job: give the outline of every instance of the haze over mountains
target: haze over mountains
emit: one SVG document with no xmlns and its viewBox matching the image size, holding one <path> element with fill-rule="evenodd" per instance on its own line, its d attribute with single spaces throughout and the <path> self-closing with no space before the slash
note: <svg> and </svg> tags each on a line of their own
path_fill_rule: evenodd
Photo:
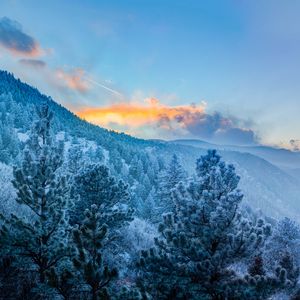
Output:
<svg viewBox="0 0 300 300">
<path fill-rule="evenodd" d="M 170 142 L 184 145 L 188 145 L 201 148 L 213 148 L 222 150 L 226 150 L 237 151 L 243 153 L 249 153 L 260 157 L 267 160 L 273 164 L 277 166 L 291 171 L 296 170 L 300 167 L 300 152 L 281 148 L 276 148 L 262 145 L 252 146 L 225 145 L 212 144 L 201 140 L 192 140 L 189 139 L 185 140 L 175 140 Z"/>
<path fill-rule="evenodd" d="M 51 98 L 41 94 L 37 89 L 31 87 L 4 71 L 0 71 L 0 100 L 1 108 L 8 113 L 9 120 L 2 121 L 1 139 L 3 143 L 7 132 L 15 133 L 17 140 L 17 149 L 22 149 L 24 140 L 34 117 L 34 107 L 45 102 L 50 106 L 54 113 L 54 130 L 62 135 L 66 144 L 75 143 L 87 149 L 85 156 L 93 156 L 92 160 L 111 165 L 115 175 L 123 179 L 132 181 L 132 189 L 140 196 L 136 198 L 145 200 L 149 195 L 150 191 L 146 190 L 141 191 L 140 187 L 145 185 L 145 180 L 151 182 L 154 166 L 166 163 L 175 152 L 184 167 L 191 175 L 195 167 L 195 160 L 209 149 L 213 148 L 218 150 L 225 161 L 231 162 L 236 166 L 237 172 L 241 177 L 240 187 L 245 195 L 243 202 L 254 210 L 260 209 L 265 215 L 276 218 L 287 216 L 297 219 L 300 215 L 300 182 L 298 178 L 300 167 L 300 153 L 264 146 L 252 146 L 246 147 L 230 145 L 217 145 L 198 140 L 176 140 L 168 142 L 164 141 L 138 139 L 125 134 L 121 134 L 104 129 L 86 122 L 55 102 Z M 10 166 L 17 164 L 19 151 L 11 150 L 6 157 L 1 156 L 1 161 Z M 139 174 L 133 175 L 128 180 L 128 174 L 132 168 L 132 164 L 136 164 L 140 169 Z M 96 148 L 101 150 L 102 155 L 95 155 Z"/>
</svg>

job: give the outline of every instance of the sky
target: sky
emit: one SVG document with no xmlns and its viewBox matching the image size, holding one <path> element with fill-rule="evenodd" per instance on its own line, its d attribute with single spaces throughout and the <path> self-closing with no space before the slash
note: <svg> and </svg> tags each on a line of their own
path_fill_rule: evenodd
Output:
<svg viewBox="0 0 300 300">
<path fill-rule="evenodd" d="M 192 138 L 218 143 L 245 145 L 264 144 L 298 149 L 300 136 L 300 54 L 300 1 L 288 0 L 254 0 L 250 1 L 238 0 L 201 1 L 195 0 L 174 1 L 164 0 L 108 1 L 78 0 L 68 1 L 0 0 L 0 68 L 12 72 L 22 80 L 34 86 L 81 117 L 98 125 L 144 138 L 161 138 L 165 139 Z"/>
</svg>

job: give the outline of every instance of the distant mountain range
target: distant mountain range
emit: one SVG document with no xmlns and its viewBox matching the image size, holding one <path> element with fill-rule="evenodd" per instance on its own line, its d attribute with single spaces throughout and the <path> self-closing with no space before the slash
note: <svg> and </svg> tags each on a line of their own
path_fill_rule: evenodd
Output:
<svg viewBox="0 0 300 300">
<path fill-rule="evenodd" d="M 221 150 L 230 151 L 237 151 L 243 153 L 249 153 L 257 156 L 262 158 L 283 169 L 294 170 L 300 169 L 300 152 L 296 151 L 293 151 L 285 149 L 261 145 L 253 146 L 247 146 L 225 145 L 221 145 L 213 144 L 200 140 L 183 139 L 185 140 L 174 140 L 169 143 L 172 143 L 184 145 L 187 145 L 195 147 L 208 149 L 213 148 Z"/>
<path fill-rule="evenodd" d="M 111 158 L 111 164 L 115 164 L 116 170 L 120 161 L 128 167 L 133 156 L 143 161 L 145 175 L 149 175 L 144 160 L 151 160 L 150 167 L 158 162 L 154 162 L 155 158 L 167 162 L 173 153 L 177 154 L 184 168 L 191 174 L 194 169 L 196 159 L 209 149 L 213 148 L 218 150 L 225 161 L 233 163 L 236 167 L 238 173 L 241 177 L 240 187 L 245 194 L 244 203 L 255 210 L 260 209 L 265 214 L 275 218 L 287 217 L 300 218 L 300 181 L 297 176 L 300 172 L 300 153 L 264 146 L 248 146 L 250 147 L 211 144 L 200 140 L 181 140 L 167 141 L 138 139 L 125 134 L 116 133 L 88 123 L 82 120 L 47 96 L 41 94 L 37 89 L 33 88 L 17 79 L 11 74 L 0 70 L 0 108 L 2 103 L 6 104 L 9 115 L 14 121 L 11 126 L 18 132 L 28 132 L 28 126 L 33 120 L 33 107 L 42 103 L 47 102 L 55 114 L 54 126 L 55 132 L 64 132 L 66 136 L 82 138 L 88 141 L 92 141 L 102 148 L 106 155 L 106 161 Z M 21 109 L 21 115 L 27 115 L 25 122 L 19 124 L 17 115 Z M 19 107 L 18 112 L 12 108 L 11 101 Z M 139 177 L 137 181 L 142 180 L 143 176 Z M 10 166 L 13 161 L 7 162 Z"/>
<path fill-rule="evenodd" d="M 300 181 L 298 175 L 300 164 L 300 153 L 284 149 L 273 148 L 266 146 L 243 146 L 221 145 L 213 144 L 199 140 L 176 140 L 167 142 L 168 144 L 185 146 L 198 149 L 202 151 L 208 149 L 217 149 L 224 159 L 234 164 L 241 178 L 240 186 L 245 195 L 245 202 L 251 207 L 255 209 L 260 209 L 265 213 L 277 218 L 283 215 L 298 217 L 300 212 Z"/>
</svg>

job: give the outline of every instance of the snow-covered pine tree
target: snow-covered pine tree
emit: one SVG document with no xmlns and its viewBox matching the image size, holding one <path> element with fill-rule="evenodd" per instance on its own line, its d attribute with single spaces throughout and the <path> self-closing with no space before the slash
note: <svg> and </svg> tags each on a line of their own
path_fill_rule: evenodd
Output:
<svg viewBox="0 0 300 300">
<path fill-rule="evenodd" d="M 131 220 L 132 213 L 133 211 L 128 206 L 130 198 L 127 185 L 121 180 L 118 181 L 110 175 L 109 170 L 106 166 L 98 164 L 86 166 L 74 179 L 74 184 L 73 189 L 79 197 L 79 201 L 76 201 L 75 208 L 72 220 L 72 223 L 81 223 L 85 209 L 91 207 L 91 205 L 96 204 L 102 217 L 102 223 L 110 227 L 110 233 L 113 234 L 115 230 L 126 224 L 126 222 Z"/>
<path fill-rule="evenodd" d="M 300 267 L 300 226 L 294 221 L 286 217 L 277 223 L 273 231 L 272 237 L 269 241 L 266 246 L 266 252 L 265 259 L 268 264 L 268 268 L 270 269 L 280 262 L 281 258 L 289 252 L 293 257 L 293 261 Z"/>
<path fill-rule="evenodd" d="M 289 218 L 285 217 L 277 223 L 274 229 L 271 237 L 266 245 L 265 250 L 263 254 L 267 270 L 275 270 L 275 274 L 279 275 L 281 274 L 285 274 L 286 280 L 286 284 L 282 287 L 287 290 L 288 294 L 295 294 L 295 298 L 291 299 L 297 299 L 297 294 L 300 300 L 300 292 L 299 286 L 297 287 L 300 275 L 300 229 L 299 224 Z"/>
<path fill-rule="evenodd" d="M 142 218 L 149 221 L 153 223 L 157 223 L 161 221 L 161 216 L 160 212 L 157 207 L 158 205 L 158 200 L 157 193 L 154 187 L 153 186 L 149 193 L 145 200 L 146 201 L 140 202 L 140 205 L 139 210 Z"/>
<path fill-rule="evenodd" d="M 130 163 L 129 168 L 129 173 L 130 177 L 129 178 L 129 182 L 133 184 L 135 181 L 139 181 L 142 177 L 143 178 L 144 171 L 143 170 L 143 166 L 142 162 L 137 155 L 138 154 L 135 154 Z"/>
<path fill-rule="evenodd" d="M 122 242 L 123 238 L 121 229 L 125 226 L 132 220 L 133 210 L 129 206 L 130 197 L 127 186 L 123 181 L 116 181 L 116 179 L 110 175 L 108 168 L 102 165 L 97 164 L 87 166 L 79 175 L 74 177 L 74 185 L 75 195 L 79 196 L 79 201 L 76 201 L 75 211 L 73 212 L 72 224 L 81 224 L 84 218 L 83 213 L 87 208 L 94 204 L 97 206 L 98 213 L 101 217 L 98 221 L 100 224 L 109 228 L 107 233 L 103 242 L 103 249 L 105 256 L 105 262 L 111 266 L 115 266 L 121 259 L 124 250 L 122 246 Z"/>
<path fill-rule="evenodd" d="M 51 128 L 52 113 L 47 105 L 43 105 L 37 111 L 39 119 L 35 123 L 23 154 L 24 157 L 21 166 L 14 169 L 14 177 L 13 184 L 17 191 L 17 204 L 27 207 L 30 212 L 30 219 L 22 218 L 12 215 L 7 219 L 1 229 L 1 246 L 5 245 L 11 247 L 11 251 L 20 257 L 27 257 L 31 262 L 31 271 L 35 269 L 38 273 L 40 282 L 44 283 L 46 279 L 45 274 L 51 267 L 55 267 L 59 263 L 68 255 L 66 245 L 68 236 L 67 229 L 67 218 L 66 211 L 70 204 L 66 182 L 66 178 L 60 175 L 59 170 L 62 164 L 63 150 L 63 144 L 56 145 L 51 134 Z"/>
<path fill-rule="evenodd" d="M 110 169 L 114 169 L 116 174 L 120 174 L 123 166 L 123 162 L 118 151 L 116 149 L 112 149 L 109 154 L 109 159 Z"/>
<path fill-rule="evenodd" d="M 242 258 L 252 255 L 259 246 L 263 244 L 265 236 L 270 235 L 270 226 L 265 225 L 261 219 L 255 224 L 244 218 L 239 211 L 239 205 L 243 196 L 237 188 L 239 180 L 232 165 L 228 165 L 221 161 L 216 151 L 212 150 L 198 160 L 196 168 L 196 180 L 191 182 L 186 188 L 183 184 L 179 184 L 173 196 L 176 204 L 175 214 L 164 214 L 163 223 L 158 227 L 162 235 L 155 240 L 156 247 L 142 253 L 139 265 L 142 271 L 140 284 L 144 286 L 154 299 L 242 299 L 247 292 L 247 284 L 243 278 L 239 278 L 232 266 Z"/>
<path fill-rule="evenodd" d="M 80 274 L 83 285 L 87 285 L 89 288 L 92 300 L 103 299 L 109 299 L 109 293 L 108 288 L 110 283 L 117 275 L 117 269 L 110 269 L 104 265 L 103 256 L 103 244 L 107 236 L 108 228 L 106 224 L 103 224 L 102 215 L 99 211 L 97 205 L 92 205 L 90 209 L 85 211 L 85 218 L 81 226 L 77 226 L 73 231 L 73 236 L 75 248 L 75 256 L 73 260 L 73 264 Z"/>
<path fill-rule="evenodd" d="M 16 133 L 14 129 L 15 127 L 14 121 L 12 118 L 13 113 L 9 113 L 10 110 L 8 106 L 13 102 L 11 95 L 7 95 L 7 99 L 5 99 L 5 95 L 1 95 L 0 98 L 0 161 L 1 161 L 7 164 L 17 157 L 19 150 L 19 141 Z M 2 103 L 1 100 L 5 100 Z"/>
<path fill-rule="evenodd" d="M 78 144 L 73 144 L 68 151 L 67 155 L 67 159 L 66 166 L 70 174 L 74 175 L 73 176 L 77 174 L 84 165 L 83 154 L 83 152 L 81 146 Z"/>
<path fill-rule="evenodd" d="M 181 165 L 176 154 L 173 154 L 172 158 L 167 168 L 162 171 L 159 175 L 158 182 L 158 196 L 160 200 L 159 207 L 160 212 L 163 213 L 169 212 L 173 212 L 175 205 L 172 199 L 172 190 L 182 181 L 186 180 L 186 174 Z"/>
</svg>

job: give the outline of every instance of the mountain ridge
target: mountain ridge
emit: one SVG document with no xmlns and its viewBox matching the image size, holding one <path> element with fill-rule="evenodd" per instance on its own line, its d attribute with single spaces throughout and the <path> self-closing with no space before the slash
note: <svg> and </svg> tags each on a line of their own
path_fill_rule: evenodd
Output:
<svg viewBox="0 0 300 300">
<path fill-rule="evenodd" d="M 217 148 L 224 160 L 234 164 L 241 179 L 240 186 L 245 195 L 244 203 L 255 209 L 261 208 L 264 213 L 276 218 L 285 215 L 296 218 L 300 217 L 300 206 L 298 202 L 300 195 L 299 182 L 290 174 L 267 159 L 258 156 L 252 153 L 243 152 L 237 147 L 230 146 L 230 150 L 227 146 L 218 147 L 206 142 L 192 140 L 195 144 L 191 146 L 191 140 L 169 141 L 151 140 L 136 138 L 126 134 L 113 132 L 96 125 L 91 124 L 81 119 L 48 96 L 41 94 L 38 90 L 22 82 L 6 71 L 0 71 L 0 105 L 7 105 L 5 112 L 10 114 L 14 121 L 9 125 L 18 131 L 27 132 L 34 119 L 32 112 L 35 106 L 47 102 L 54 113 L 54 132 L 65 132 L 67 139 L 82 139 L 88 141 L 92 141 L 106 153 L 106 162 L 111 168 L 114 176 L 120 177 L 128 182 L 134 192 L 139 189 L 142 196 L 138 196 L 136 201 L 145 201 L 149 191 L 144 192 L 144 186 L 149 181 L 155 183 L 157 173 L 170 160 L 171 156 L 175 153 L 189 174 L 193 174 L 196 160 L 201 155 L 205 154 L 208 148 Z M 132 167 L 133 163 L 139 171 L 138 175 L 131 177 L 127 173 L 133 172 Z M 18 126 L 21 117 L 27 114 L 26 120 Z M 13 164 L 16 158 L 12 158 L 7 164 Z M 95 157 L 95 162 L 101 162 L 100 158 Z M 20 110 L 21 115 L 16 111 Z M 18 142 L 22 145 L 22 141 Z"/>
<path fill-rule="evenodd" d="M 250 153 L 258 156 L 265 159 L 270 162 L 278 166 L 283 168 L 288 167 L 292 169 L 300 168 L 300 151 L 292 151 L 284 148 L 280 148 L 264 145 L 253 145 L 249 146 L 235 145 L 231 145 L 213 144 L 202 140 L 194 139 L 177 139 L 169 141 L 169 143 L 181 144 L 192 145 L 196 147 L 203 147 L 219 149 L 238 151 L 244 153 Z"/>
</svg>

